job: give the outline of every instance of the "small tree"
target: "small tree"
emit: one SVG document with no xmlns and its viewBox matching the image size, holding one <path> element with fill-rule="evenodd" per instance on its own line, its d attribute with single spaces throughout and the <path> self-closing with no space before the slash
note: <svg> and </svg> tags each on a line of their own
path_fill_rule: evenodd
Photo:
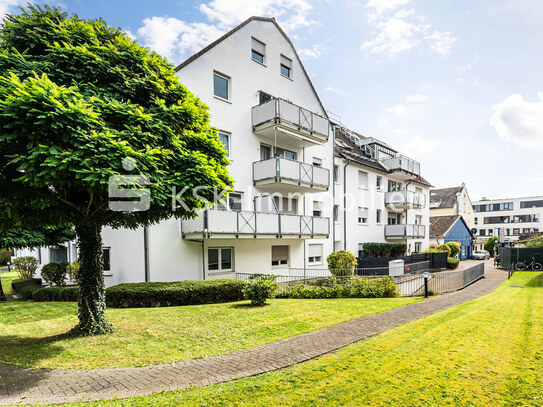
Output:
<svg viewBox="0 0 543 407">
<path fill-rule="evenodd" d="M 350 276 L 354 275 L 354 268 L 357 264 L 357 260 L 353 253 L 346 250 L 342 250 L 335 252 L 331 253 L 327 258 L 328 268 L 334 276 Z"/>
<path fill-rule="evenodd" d="M 488 238 L 484 245 L 484 249 L 489 252 L 491 257 L 494 257 L 494 254 L 496 245 L 499 240 L 500 239 L 496 236 L 495 236 Z"/>
<path fill-rule="evenodd" d="M 36 271 L 38 267 L 38 260 L 31 256 L 25 256 L 23 257 L 18 257 L 14 259 L 13 264 L 17 272 L 20 279 L 31 279 Z"/>
<path fill-rule="evenodd" d="M 448 245 L 444 244 L 440 244 L 442 245 L 438 245 L 431 248 L 430 251 L 435 252 L 446 252 L 448 257 L 452 256 L 451 255 L 451 249 Z"/>
<path fill-rule="evenodd" d="M 216 193 L 233 188 L 226 167 L 229 162 L 215 129 L 210 127 L 207 107 L 181 84 L 171 66 L 165 59 L 132 41 L 121 29 L 108 27 L 103 20 L 83 20 L 49 7 L 30 6 L 19 15 L 7 15 L 0 27 L 0 213 L 6 213 L 11 221 L 26 229 L 72 224 L 77 236 L 79 255 L 79 323 L 71 332 L 77 335 L 91 335 L 109 332 L 114 329 L 105 319 L 105 293 L 101 231 L 104 226 L 133 229 L 174 217 L 183 218 L 194 217 L 207 201 L 215 201 Z M 138 198 L 136 202 L 126 201 L 110 210 L 110 191 L 116 196 Z M 125 178 L 132 185 L 128 191 L 119 188 Z"/>
<path fill-rule="evenodd" d="M 460 245 L 454 242 L 449 242 L 445 244 L 450 248 L 450 257 L 454 257 L 460 253 L 461 249 Z"/>
<path fill-rule="evenodd" d="M 243 287 L 242 291 L 244 298 L 251 301 L 251 305 L 256 306 L 265 306 L 267 299 L 274 298 L 278 289 L 278 285 L 276 281 L 276 276 L 268 275 L 255 274 L 250 276 L 248 283 Z"/>
</svg>

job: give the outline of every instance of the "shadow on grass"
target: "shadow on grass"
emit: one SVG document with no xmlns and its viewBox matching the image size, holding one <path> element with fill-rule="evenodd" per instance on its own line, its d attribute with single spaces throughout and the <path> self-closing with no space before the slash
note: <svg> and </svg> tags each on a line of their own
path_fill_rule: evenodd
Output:
<svg viewBox="0 0 543 407">
<path fill-rule="evenodd" d="M 28 366 L 35 366 L 39 361 L 53 357 L 63 352 L 64 348 L 58 344 L 64 341 L 73 338 L 66 333 L 44 337 L 20 337 L 13 335 L 8 335 L 0 336 L 0 354 L 7 355 L 0 358 L 0 363 L 4 363 L 9 365 Z"/>
<path fill-rule="evenodd" d="M 257 306 L 253 305 L 249 302 L 245 303 L 238 304 L 240 303 L 238 303 L 230 305 L 229 307 L 235 309 L 260 309 L 266 306 L 267 306 L 271 305 L 268 303 L 263 306 Z"/>
<path fill-rule="evenodd" d="M 543 273 L 540 272 L 538 275 L 528 281 L 525 285 L 527 287 L 539 287 L 539 288 L 543 287 Z"/>
</svg>

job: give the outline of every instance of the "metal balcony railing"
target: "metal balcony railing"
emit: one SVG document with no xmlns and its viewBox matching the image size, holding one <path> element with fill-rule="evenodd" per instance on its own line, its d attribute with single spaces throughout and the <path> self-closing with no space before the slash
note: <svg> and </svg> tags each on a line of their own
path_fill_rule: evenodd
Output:
<svg viewBox="0 0 543 407">
<path fill-rule="evenodd" d="M 411 238 L 424 238 L 426 234 L 426 226 L 424 225 L 406 224 L 408 225 L 399 224 L 401 225 L 385 225 L 385 238 L 404 238 L 402 239 Z"/>
<path fill-rule="evenodd" d="M 328 236 L 330 232 L 329 218 L 319 217 L 248 211 L 203 210 L 196 219 L 182 220 L 182 231 L 183 237 L 197 236 L 204 238 L 221 237 L 221 235 L 233 235 L 237 237 L 268 237 L 273 238 L 286 236 L 303 238 L 301 237 Z"/>
<path fill-rule="evenodd" d="M 381 160 L 384 165 L 391 171 L 403 171 L 412 174 L 416 175 L 420 175 L 420 163 L 414 160 L 400 154 L 393 157 Z"/>
<path fill-rule="evenodd" d="M 276 98 L 259 105 L 252 107 L 251 116 L 253 129 L 265 123 L 272 122 L 277 124 L 282 123 L 286 123 L 294 126 L 299 130 L 304 130 L 312 134 L 317 135 L 327 140 L 329 136 L 329 120 L 324 117 L 292 103 L 282 99 Z"/>
<path fill-rule="evenodd" d="M 390 207 L 413 208 L 424 208 L 426 205 L 426 195 L 412 191 L 401 190 L 403 191 L 393 191 L 385 193 L 385 205 Z"/>
<path fill-rule="evenodd" d="M 253 163 L 253 180 L 255 184 L 259 184 L 280 182 L 293 183 L 308 187 L 314 187 L 320 189 L 329 189 L 330 177 L 328 169 L 297 161 L 277 157 Z"/>
</svg>

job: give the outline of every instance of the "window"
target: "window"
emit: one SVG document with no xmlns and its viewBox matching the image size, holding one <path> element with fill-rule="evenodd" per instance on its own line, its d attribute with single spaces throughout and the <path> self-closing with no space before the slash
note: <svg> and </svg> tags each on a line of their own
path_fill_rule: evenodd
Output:
<svg viewBox="0 0 543 407">
<path fill-rule="evenodd" d="M 510 236 L 510 229 L 508 228 L 506 229 L 505 230 L 505 234 L 506 236 Z"/>
<path fill-rule="evenodd" d="M 381 223 L 381 211 L 382 210 L 378 209 L 376 211 L 376 221 L 377 223 Z"/>
<path fill-rule="evenodd" d="M 478 223 L 478 219 L 476 216 L 474 219 L 474 224 L 477 225 Z"/>
<path fill-rule="evenodd" d="M 265 44 L 258 40 L 254 38 L 252 38 L 252 46 L 251 55 L 253 60 L 260 63 L 264 64 L 265 60 Z"/>
<path fill-rule="evenodd" d="M 259 94 L 259 104 L 263 104 L 269 101 L 274 98 L 272 96 L 264 92 L 260 91 Z"/>
<path fill-rule="evenodd" d="M 272 266 L 277 266 L 288 265 L 289 263 L 289 246 L 272 246 Z"/>
<path fill-rule="evenodd" d="M 68 261 L 67 252 L 67 248 L 65 247 L 59 247 L 55 248 L 50 248 L 50 262 L 59 263 Z"/>
<path fill-rule="evenodd" d="M 339 220 L 339 205 L 334 205 L 333 212 L 333 218 L 334 222 L 338 222 Z"/>
<path fill-rule="evenodd" d="M 486 236 L 486 231 L 485 229 L 481 229 L 479 232 L 479 235 L 482 236 Z"/>
<path fill-rule="evenodd" d="M 423 192 L 422 188 L 418 187 L 415 187 L 415 192 L 419 194 L 422 194 Z"/>
<path fill-rule="evenodd" d="M 401 214 L 392 213 L 388 213 L 388 225 L 394 225 L 401 224 Z"/>
<path fill-rule="evenodd" d="M 358 170 L 359 180 L 359 188 L 367 188 L 368 186 L 368 173 L 363 171 Z"/>
<path fill-rule="evenodd" d="M 260 159 L 263 160 L 267 160 L 271 158 L 272 156 L 272 147 L 268 145 L 261 144 L 260 147 Z"/>
<path fill-rule="evenodd" d="M 292 60 L 282 55 L 281 54 L 280 71 L 281 75 L 282 75 L 288 78 L 292 78 Z"/>
<path fill-rule="evenodd" d="M 103 248 L 103 263 L 104 271 L 111 271 L 110 254 L 111 248 Z"/>
<path fill-rule="evenodd" d="M 422 243 L 420 242 L 416 242 L 414 246 L 414 251 L 415 253 L 419 253 L 421 251 L 421 247 Z"/>
<path fill-rule="evenodd" d="M 339 167 L 338 165 L 334 165 L 333 170 L 333 178 L 334 182 L 339 182 Z"/>
<path fill-rule="evenodd" d="M 514 228 L 513 231 L 513 236 L 518 236 L 520 233 L 520 229 L 518 228 Z"/>
<path fill-rule="evenodd" d="M 363 243 L 359 243 L 358 246 L 358 257 L 363 257 L 363 245 L 364 245 Z"/>
<path fill-rule="evenodd" d="M 401 190 L 402 184 L 394 181 L 389 180 L 388 183 L 388 192 L 396 192 Z"/>
<path fill-rule="evenodd" d="M 311 263 L 322 263 L 323 244 L 309 244 L 308 247 L 308 262 Z"/>
<path fill-rule="evenodd" d="M 227 157 L 231 156 L 230 155 L 230 134 L 229 134 L 225 132 L 219 132 L 219 138 L 221 142 L 223 145 Z"/>
<path fill-rule="evenodd" d="M 240 193 L 229 193 L 228 196 L 228 205 L 230 210 L 239 211 L 243 210 L 242 209 L 242 194 Z"/>
<path fill-rule="evenodd" d="M 214 95 L 225 100 L 229 100 L 229 92 L 230 78 L 217 73 L 214 73 L 213 77 L 214 81 Z"/>
<path fill-rule="evenodd" d="M 367 224 L 368 222 L 368 208 L 359 207 L 358 210 L 358 223 L 361 224 Z"/>
<path fill-rule="evenodd" d="M 233 271 L 233 248 L 208 248 L 208 271 L 215 271 L 219 272 L 224 271 Z"/>
<path fill-rule="evenodd" d="M 520 204 L 520 208 L 528 208 L 539 207 L 543 207 L 543 200 L 536 200 L 532 201 L 521 201 Z"/>
<path fill-rule="evenodd" d="M 284 214 L 297 215 L 297 199 L 293 198 L 284 197 L 280 197 L 274 196 L 274 201 L 277 209 L 279 213 Z"/>
<path fill-rule="evenodd" d="M 320 167 L 322 166 L 322 160 L 321 158 L 313 157 L 313 166 Z"/>
<path fill-rule="evenodd" d="M 377 176 L 376 179 L 376 188 L 379 192 L 381 190 L 382 182 L 382 178 L 381 176 Z"/>
<path fill-rule="evenodd" d="M 322 215 L 322 207 L 323 203 L 318 201 L 314 201 L 313 204 L 313 216 L 316 217 L 321 217 Z"/>
<path fill-rule="evenodd" d="M 531 229 L 529 228 L 524 228 L 522 229 L 522 233 L 528 234 L 526 233 L 531 233 Z"/>
<path fill-rule="evenodd" d="M 422 216 L 420 215 L 416 215 L 415 218 L 415 225 L 422 225 Z"/>
<path fill-rule="evenodd" d="M 291 151 L 276 147 L 275 150 L 275 156 L 278 157 L 292 160 L 296 160 L 296 153 Z"/>
</svg>

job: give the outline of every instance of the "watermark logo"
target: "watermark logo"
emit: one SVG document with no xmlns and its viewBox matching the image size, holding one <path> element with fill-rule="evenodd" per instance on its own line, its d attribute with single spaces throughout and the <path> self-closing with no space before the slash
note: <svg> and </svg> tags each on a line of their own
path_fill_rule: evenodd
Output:
<svg viewBox="0 0 543 407">
<path fill-rule="evenodd" d="M 114 175 L 109 178 L 108 184 L 109 207 L 112 211 L 121 212 L 138 212 L 150 210 L 150 190 L 142 187 L 150 185 L 150 180 L 147 175 Z M 128 157 L 123 160 L 122 165 L 126 171 L 132 171 L 136 168 L 136 163 L 134 159 Z"/>
</svg>

